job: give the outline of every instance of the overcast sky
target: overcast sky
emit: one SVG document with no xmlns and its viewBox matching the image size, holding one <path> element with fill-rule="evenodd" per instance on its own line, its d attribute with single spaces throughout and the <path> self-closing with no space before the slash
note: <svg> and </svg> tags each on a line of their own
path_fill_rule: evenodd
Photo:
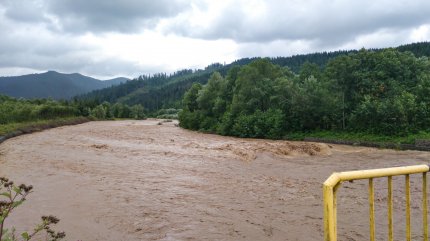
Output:
<svg viewBox="0 0 430 241">
<path fill-rule="evenodd" d="M 290 56 L 296 54 L 345 49 L 388 47 L 414 42 L 430 40 L 430 1 L 426 0 L 359 0 L 157 0 L 0 0 L 0 76 L 6 76 L 41 72 L 52 70 L 68 73 L 77 72 L 100 78 L 119 76 L 135 77 L 139 75 L 160 72 L 170 72 L 185 68 L 202 68 L 214 62 L 227 63 L 243 57 L 266 56 Z"/>
</svg>

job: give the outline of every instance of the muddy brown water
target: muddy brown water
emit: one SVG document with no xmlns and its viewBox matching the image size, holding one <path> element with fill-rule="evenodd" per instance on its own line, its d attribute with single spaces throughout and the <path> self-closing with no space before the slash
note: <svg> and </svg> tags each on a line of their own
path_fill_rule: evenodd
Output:
<svg viewBox="0 0 430 241">
<path fill-rule="evenodd" d="M 62 219 L 55 229 L 66 231 L 67 240 L 313 240 L 323 240 L 322 182 L 333 172 L 351 170 L 421 164 L 427 164 L 430 156 L 428 152 L 384 150 L 368 148 L 310 143 L 231 138 L 183 130 L 168 121 L 160 124 L 160 120 L 120 121 L 92 122 L 74 126 L 62 127 L 11 139 L 0 145 L 0 176 L 6 176 L 18 183 L 32 184 L 35 188 L 25 204 L 17 209 L 6 224 L 17 227 L 18 231 L 31 229 L 41 215 L 52 214 Z M 343 183 L 338 195 L 339 211 L 339 240 L 368 240 L 368 219 L 367 182 Z M 376 179 L 376 234 L 379 240 L 386 240 L 386 183 L 384 179 Z M 404 240 L 404 177 L 394 178 L 395 193 L 394 198 L 395 240 Z M 412 188 L 413 240 L 419 239 L 421 233 L 420 198 L 421 179 L 414 174 L 411 178 Z"/>
</svg>

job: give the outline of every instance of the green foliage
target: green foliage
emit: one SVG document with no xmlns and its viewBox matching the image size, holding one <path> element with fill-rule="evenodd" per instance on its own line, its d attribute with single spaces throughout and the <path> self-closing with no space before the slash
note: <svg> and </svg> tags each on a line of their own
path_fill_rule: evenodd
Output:
<svg viewBox="0 0 430 241">
<path fill-rule="evenodd" d="M 145 119 L 144 107 L 140 104 L 138 104 L 130 107 L 131 113 L 130 112 L 130 117 L 134 119 L 139 120 Z"/>
<path fill-rule="evenodd" d="M 163 119 L 178 119 L 178 115 L 181 110 L 181 109 L 170 108 L 168 109 L 162 109 L 157 112 L 155 116 L 156 118 Z"/>
<path fill-rule="evenodd" d="M 79 110 L 75 107 L 69 104 L 59 102 L 51 100 L 19 100 L 11 98 L 4 98 L 4 96 L 0 102 L 0 124 L 6 124 L 16 122 L 22 122 L 34 120 L 38 120 L 58 118 L 62 118 L 75 116 L 79 116 Z"/>
<path fill-rule="evenodd" d="M 186 92 L 183 99 L 183 104 L 185 109 L 192 112 L 198 109 L 197 99 L 200 89 L 201 91 L 202 85 L 198 83 L 194 83 L 189 90 L 189 91 Z"/>
<path fill-rule="evenodd" d="M 112 116 L 118 118 L 127 118 L 130 116 L 131 112 L 131 111 L 130 107 L 124 104 L 120 103 L 117 103 L 113 105 L 111 109 L 112 109 Z"/>
<path fill-rule="evenodd" d="M 363 49 L 355 53 L 332 58 L 322 70 L 318 65 L 306 62 L 296 76 L 289 70 L 273 64 L 270 59 L 257 59 L 248 65 L 232 68 L 224 77 L 219 73 L 215 72 L 204 86 L 196 84 L 184 95 L 183 104 L 184 110 L 179 114 L 180 127 L 242 137 L 281 138 L 289 133 L 344 130 L 350 132 L 360 132 L 388 136 L 404 136 L 421 131 L 430 130 L 430 60 L 426 57 L 416 58 L 412 53 L 389 49 L 373 51 Z"/>
<path fill-rule="evenodd" d="M 274 139 L 278 139 L 283 136 L 284 130 L 285 118 L 281 110 L 277 109 L 270 109 L 265 112 L 258 110 L 251 115 L 239 115 L 236 119 L 234 124 L 232 128 L 232 134 L 241 137 L 264 138 Z"/>
<path fill-rule="evenodd" d="M 257 109 L 264 112 L 268 110 L 271 106 L 271 97 L 273 93 L 273 84 L 276 79 L 282 76 L 282 71 L 280 67 L 272 64 L 268 59 L 260 59 L 246 66 L 242 67 L 235 82 L 234 94 L 231 105 L 233 114 L 245 113 L 246 114 L 251 114 Z"/>
<path fill-rule="evenodd" d="M 187 109 L 184 108 L 178 115 L 180 122 L 180 124 L 179 125 L 184 128 L 194 130 L 199 130 L 200 128 L 200 116 L 199 112 L 195 111 L 192 112 Z"/>
<path fill-rule="evenodd" d="M 131 106 L 120 103 L 113 105 L 107 102 L 99 103 L 95 101 L 87 100 L 60 101 L 56 101 L 48 99 L 36 99 L 32 100 L 18 99 L 0 95 L 0 125 L 4 126 L 19 123 L 39 122 L 40 121 L 47 120 L 64 119 L 76 117 L 93 117 L 97 119 L 127 118 L 140 119 L 144 119 L 145 115 L 143 106 L 139 104 Z"/>
<path fill-rule="evenodd" d="M 219 133 L 225 135 L 233 135 L 243 137 L 280 138 L 284 131 L 285 117 L 280 109 L 274 109 L 270 107 L 273 105 L 280 105 L 277 100 L 272 95 L 276 88 L 277 80 L 284 76 L 285 71 L 281 68 L 270 63 L 269 59 L 261 59 L 241 68 L 234 68 L 228 73 L 227 78 L 223 78 L 220 73 L 216 72 L 209 79 L 208 84 L 203 87 L 198 84 L 193 86 L 184 96 L 183 104 L 184 109 L 179 115 L 180 125 L 185 128 Z"/>
<path fill-rule="evenodd" d="M 407 92 L 403 92 L 395 98 L 389 98 L 381 100 L 373 99 L 371 97 L 367 96 L 354 112 L 352 116 L 352 122 L 356 124 L 355 129 L 365 131 L 370 131 L 374 133 L 381 133 L 389 135 L 397 135 L 395 134 L 405 135 L 408 133 L 416 131 L 417 127 L 416 125 L 417 109 L 415 98 L 413 94 Z"/>
<path fill-rule="evenodd" d="M 330 82 L 322 81 L 318 81 L 314 76 L 310 76 L 301 83 L 296 85 L 293 92 L 289 108 L 292 114 L 288 118 L 291 122 L 291 129 L 296 130 L 303 130 L 303 131 L 315 129 L 330 129 L 332 125 L 337 126 L 338 122 L 339 106 L 338 104 L 339 96 L 335 94 L 331 89 Z"/>
<path fill-rule="evenodd" d="M 94 117 L 98 119 L 105 119 L 107 116 L 108 111 L 106 107 L 102 105 L 99 105 L 97 106 L 93 109 L 91 110 L 90 115 L 90 116 Z"/>
<path fill-rule="evenodd" d="M 6 178 L 0 176 L 0 241 L 16 241 L 20 240 L 27 241 L 32 239 L 39 233 L 45 231 L 46 233 L 46 240 L 53 241 L 60 240 L 65 237 L 65 232 L 56 232 L 52 230 L 51 225 L 59 222 L 59 219 L 53 216 L 42 216 L 42 222 L 36 226 L 32 232 L 24 232 L 20 235 L 22 239 L 17 238 L 16 236 L 14 227 L 10 230 L 5 228 L 4 224 L 6 220 L 12 212 L 26 201 L 26 197 L 30 194 L 33 188 L 31 185 L 29 186 L 23 184 L 16 186 L 13 182 Z"/>
</svg>

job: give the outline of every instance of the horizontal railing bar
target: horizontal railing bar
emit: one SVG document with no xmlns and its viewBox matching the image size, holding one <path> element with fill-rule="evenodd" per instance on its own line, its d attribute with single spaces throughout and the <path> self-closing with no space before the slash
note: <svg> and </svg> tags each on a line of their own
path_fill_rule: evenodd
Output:
<svg viewBox="0 0 430 241">
<path fill-rule="evenodd" d="M 325 186 L 336 186 L 339 182 L 363 179 L 376 178 L 382 177 L 393 176 L 422 173 L 429 171 L 429 166 L 425 165 L 416 165 L 414 166 L 397 167 L 389 168 L 375 169 L 365 170 L 353 171 L 333 173 L 324 183 Z"/>
</svg>

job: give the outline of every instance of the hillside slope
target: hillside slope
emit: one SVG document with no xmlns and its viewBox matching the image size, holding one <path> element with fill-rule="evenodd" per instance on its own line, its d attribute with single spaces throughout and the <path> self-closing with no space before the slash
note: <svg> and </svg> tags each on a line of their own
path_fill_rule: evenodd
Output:
<svg viewBox="0 0 430 241">
<path fill-rule="evenodd" d="M 123 78 L 117 78 L 110 80 L 103 81 L 76 73 L 70 74 L 65 74 L 52 71 L 47 71 L 49 72 L 38 74 L 32 74 L 20 76 L 6 77 L 0 77 L 0 94 L 8 95 L 8 96 L 20 98 L 42 98 L 65 99 L 69 99 L 74 96 L 92 91 L 98 89 L 100 89 L 125 82 L 129 79 Z"/>
</svg>

